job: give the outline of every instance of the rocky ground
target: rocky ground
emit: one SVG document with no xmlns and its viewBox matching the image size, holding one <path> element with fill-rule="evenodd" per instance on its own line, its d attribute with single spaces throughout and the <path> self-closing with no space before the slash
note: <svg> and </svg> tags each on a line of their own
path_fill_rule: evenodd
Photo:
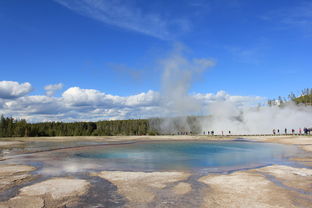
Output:
<svg viewBox="0 0 312 208">
<path fill-rule="evenodd" d="M 88 181 L 74 178 L 52 178 L 47 180 L 24 187 L 20 189 L 18 195 L 13 197 L 8 200 L 1 203 L 0 207 L 17 207 L 32 208 L 55 207 L 63 207 L 70 206 L 80 199 L 78 198 L 83 195 L 87 192 L 89 185 L 90 185 Z"/>
<path fill-rule="evenodd" d="M 22 165 L 9 165 L 1 164 L 0 167 L 0 191 L 2 192 L 8 189 L 18 185 L 32 180 L 35 176 L 29 173 L 34 170 L 35 170 L 35 168 L 30 166 Z"/>
<path fill-rule="evenodd" d="M 282 207 L 312 207 L 312 194 L 311 185 L 312 178 L 311 169 L 299 168 L 294 168 L 286 166 L 268 166 L 268 167 L 244 171 L 240 171 L 225 175 L 211 175 L 202 177 L 199 180 L 208 186 L 205 192 L 204 202 L 201 207 L 261 207 L 265 208 Z"/>
<path fill-rule="evenodd" d="M 32 165 L 16 164 L 6 164 L 4 160 L 0 167 L 0 207 L 24 207 L 40 208 L 59 207 L 204 207 L 258 207 L 263 208 L 276 207 L 312 207 L 312 137 L 283 136 L 247 137 L 251 140 L 295 145 L 306 151 L 305 157 L 299 156 L 291 159 L 302 166 L 293 167 L 282 165 L 273 165 L 264 167 L 221 174 L 215 174 L 187 172 L 134 172 L 112 171 L 90 171 L 84 174 L 74 174 L 48 177 L 40 175 Z M 177 140 L 187 140 L 206 139 L 202 137 L 189 137 L 183 136 L 167 137 L 155 137 L 151 139 L 160 140 L 171 138 Z M 146 140 L 148 137 L 117 138 L 108 138 L 112 141 Z M 3 149 L 9 149 L 26 141 L 0 143 Z M 229 139 L 227 136 L 220 139 Z M 56 142 L 64 139 L 58 138 Z M 85 138 L 91 141 L 92 138 Z M 104 138 L 96 138 L 100 140 Z"/>
</svg>

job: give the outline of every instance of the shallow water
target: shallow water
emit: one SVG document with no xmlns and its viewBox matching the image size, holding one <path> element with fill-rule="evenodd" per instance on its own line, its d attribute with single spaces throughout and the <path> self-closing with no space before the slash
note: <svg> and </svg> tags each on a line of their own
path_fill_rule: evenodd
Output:
<svg viewBox="0 0 312 208">
<path fill-rule="evenodd" d="M 263 165 L 274 164 L 286 162 L 288 158 L 299 152 L 296 147 L 277 144 L 239 141 L 223 141 L 221 142 L 159 142 L 137 143 L 128 145 L 110 146 L 105 146 L 92 148 L 81 151 L 72 155 L 73 158 L 89 159 L 96 160 L 97 162 L 111 169 L 124 170 L 128 168 L 132 170 L 182 170 L 230 167 L 240 167 L 254 165 L 260 166 Z M 111 168 L 109 164 L 113 164 Z"/>
<path fill-rule="evenodd" d="M 116 144 L 92 142 L 82 142 L 33 144 L 26 145 L 22 150 L 28 152 L 33 149 L 36 153 L 17 155 L 4 162 L 9 163 L 20 163 L 33 165 L 37 167 L 40 174 L 57 175 L 61 175 L 69 173 L 87 172 L 97 170 L 142 171 L 169 171 L 173 170 L 215 172 L 217 173 L 257 167 L 274 164 L 289 164 L 288 158 L 292 157 L 299 154 L 300 150 L 294 146 L 268 143 L 263 143 L 244 141 L 184 141 L 138 142 L 127 144 Z"/>
</svg>

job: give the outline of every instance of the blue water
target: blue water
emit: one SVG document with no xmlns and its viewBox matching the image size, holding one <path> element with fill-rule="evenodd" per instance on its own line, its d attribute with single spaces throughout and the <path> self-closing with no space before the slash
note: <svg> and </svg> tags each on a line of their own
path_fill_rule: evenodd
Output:
<svg viewBox="0 0 312 208">
<path fill-rule="evenodd" d="M 98 163 L 115 170 L 175 170 L 216 168 L 218 169 L 236 167 L 259 166 L 264 165 L 286 163 L 288 158 L 295 155 L 298 151 L 297 147 L 277 144 L 238 141 L 224 141 L 220 142 L 162 142 L 140 143 L 112 146 L 105 146 L 87 149 L 72 155 L 76 158 L 97 160 Z"/>
</svg>

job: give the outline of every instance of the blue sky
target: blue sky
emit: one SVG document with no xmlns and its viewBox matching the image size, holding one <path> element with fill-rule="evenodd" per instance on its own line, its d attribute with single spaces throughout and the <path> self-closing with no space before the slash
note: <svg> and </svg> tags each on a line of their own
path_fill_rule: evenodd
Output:
<svg viewBox="0 0 312 208">
<path fill-rule="evenodd" d="M 51 94 L 55 98 L 60 98 L 66 90 L 76 87 L 80 89 L 93 89 L 106 94 L 124 97 L 146 93 L 150 90 L 154 92 L 160 92 L 163 73 L 162 59 L 167 59 L 178 46 L 183 48 L 181 55 L 187 61 L 203 58 L 214 62 L 213 66 L 203 70 L 187 91 L 194 94 L 199 93 L 204 94 L 211 93 L 216 94 L 223 89 L 227 94 L 235 96 L 257 96 L 271 98 L 281 95 L 286 96 L 292 91 L 298 94 L 301 89 L 308 87 L 311 82 L 312 26 L 312 1 L 276 0 L 272 1 L 252 0 L 208 0 L 150 1 L 139 0 L 133 1 L 117 0 L 45 0 L 10 0 L 0 2 L 0 80 L 17 82 L 19 87 L 25 87 L 24 83 L 29 83 L 31 87 L 26 94 L 13 95 L 12 84 L 3 83 L 3 103 L 12 102 L 24 96 L 42 96 L 46 94 L 45 86 L 59 84 Z M 3 113 L 12 114 L 7 108 Z M 8 96 L 15 99 L 8 101 Z"/>
</svg>

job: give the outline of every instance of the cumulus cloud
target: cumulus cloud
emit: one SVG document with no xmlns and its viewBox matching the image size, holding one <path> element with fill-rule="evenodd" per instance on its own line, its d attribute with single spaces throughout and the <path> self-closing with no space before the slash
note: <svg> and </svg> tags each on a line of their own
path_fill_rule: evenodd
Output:
<svg viewBox="0 0 312 208">
<path fill-rule="evenodd" d="M 236 105 L 245 106 L 254 106 L 260 104 L 258 103 L 262 103 L 266 100 L 264 97 L 258 96 L 247 96 L 231 95 L 226 92 L 222 90 L 221 90 L 214 94 L 212 93 L 207 93 L 205 94 L 201 93 L 197 93 L 193 95 L 195 99 L 199 100 L 200 101 L 205 105 L 207 105 L 210 103 L 222 102 L 226 102 L 235 103 Z"/>
<path fill-rule="evenodd" d="M 32 88 L 31 84 L 27 82 L 23 83 L 20 84 L 20 83 L 12 81 L 0 81 L 0 98 L 5 99 L 12 99 L 16 98 L 21 97 L 31 92 Z"/>
<path fill-rule="evenodd" d="M 22 116 L 28 115 L 30 116 L 31 115 L 35 116 L 41 114 L 45 115 L 49 114 L 51 114 L 49 115 L 62 113 L 63 110 L 65 110 L 62 105 L 60 98 L 51 97 L 40 95 L 36 95 L 38 96 L 27 96 L 21 97 L 17 99 L 5 101 L 2 110 L 7 113 L 6 114 Z"/>
<path fill-rule="evenodd" d="M 140 94 L 123 97 L 109 94 L 97 90 L 91 89 L 82 89 L 78 87 L 71 87 L 62 94 L 62 97 L 67 104 L 73 106 L 100 106 L 109 108 L 114 107 L 123 107 L 143 106 L 156 104 L 158 101 L 159 94 L 151 90 L 145 93 L 140 93 Z"/>
<path fill-rule="evenodd" d="M 62 94 L 62 98 L 63 97 L 65 102 L 68 104 L 75 106 L 111 106 L 115 103 L 116 105 L 121 98 L 118 96 L 114 96 L 107 94 L 104 93 L 97 90 L 91 89 L 82 89 L 78 87 L 71 87 Z"/>
<path fill-rule="evenodd" d="M 160 92 L 150 91 L 128 96 L 120 96 L 108 94 L 94 89 L 82 89 L 78 87 L 71 87 L 64 92 L 60 97 L 42 95 L 28 96 L 24 96 L 13 99 L 0 99 L 0 114 L 11 116 L 18 118 L 24 118 L 31 122 L 50 121 L 88 121 L 124 119 L 139 118 L 164 117 L 169 115 L 172 108 L 165 105 L 163 105 L 164 99 Z M 189 95 L 189 99 L 196 101 L 201 108 L 204 108 L 207 104 L 222 100 L 225 101 L 230 101 L 239 105 L 247 105 L 248 102 L 254 102 L 260 98 L 256 97 L 232 96 L 223 91 L 215 93 Z M 189 111 L 190 116 L 195 111 Z"/>
<path fill-rule="evenodd" d="M 159 103 L 160 96 L 159 93 L 151 90 L 148 91 L 148 92 L 130 96 L 126 97 L 125 105 L 130 106 L 149 106 L 158 105 Z"/>
<path fill-rule="evenodd" d="M 56 84 L 46 85 L 44 88 L 46 92 L 46 95 L 49 96 L 53 96 L 56 92 L 57 91 L 62 89 L 63 88 L 63 84 L 61 83 Z"/>
</svg>

